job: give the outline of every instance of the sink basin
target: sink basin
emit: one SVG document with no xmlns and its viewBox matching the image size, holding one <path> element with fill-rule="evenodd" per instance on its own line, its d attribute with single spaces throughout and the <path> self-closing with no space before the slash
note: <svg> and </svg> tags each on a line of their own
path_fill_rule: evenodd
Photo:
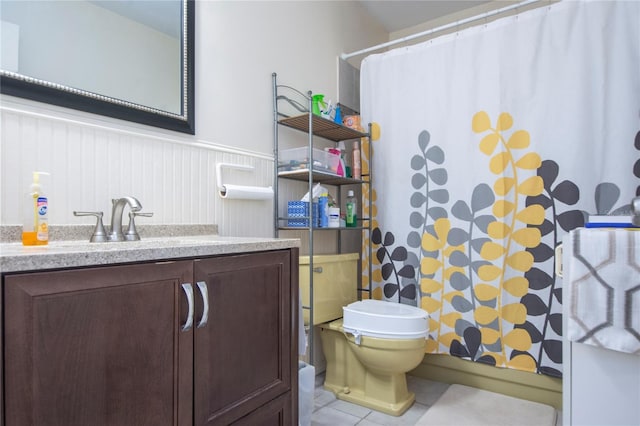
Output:
<svg viewBox="0 0 640 426">
<path fill-rule="evenodd" d="M 92 242 L 81 240 L 72 240 L 50 241 L 48 245 L 42 246 L 23 246 L 20 244 L 15 244 L 16 248 L 22 251 L 36 252 L 52 250 L 66 252 L 66 253 L 79 252 L 116 251 L 141 250 L 151 249 L 189 247 L 209 245 L 215 245 L 224 242 L 226 238 L 215 235 L 206 235 L 204 236 L 168 237 L 157 237 L 144 239 L 136 241 L 100 242 Z"/>
</svg>

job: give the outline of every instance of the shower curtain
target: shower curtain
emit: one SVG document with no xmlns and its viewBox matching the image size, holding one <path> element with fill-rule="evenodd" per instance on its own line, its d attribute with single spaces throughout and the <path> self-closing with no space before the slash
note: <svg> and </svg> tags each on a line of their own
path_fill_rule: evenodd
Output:
<svg viewBox="0 0 640 426">
<path fill-rule="evenodd" d="M 361 66 L 361 111 L 364 122 L 377 122 L 381 136 L 373 142 L 372 189 L 363 196 L 373 198 L 372 220 L 372 297 L 423 307 L 430 315 L 426 353 L 448 354 L 481 363 L 562 377 L 562 282 L 555 272 L 554 250 L 568 231 L 583 226 L 589 214 L 621 214 L 630 211 L 630 200 L 640 192 L 640 1 L 567 1 L 549 5 L 414 45 L 367 57 Z"/>
</svg>

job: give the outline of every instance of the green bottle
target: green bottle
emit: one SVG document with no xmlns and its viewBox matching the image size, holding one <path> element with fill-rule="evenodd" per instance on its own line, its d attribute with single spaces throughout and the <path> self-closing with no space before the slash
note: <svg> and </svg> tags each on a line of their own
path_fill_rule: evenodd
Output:
<svg viewBox="0 0 640 426">
<path fill-rule="evenodd" d="M 354 195 L 353 190 L 349 190 L 348 195 L 346 201 L 346 227 L 357 227 L 357 201 Z"/>
</svg>

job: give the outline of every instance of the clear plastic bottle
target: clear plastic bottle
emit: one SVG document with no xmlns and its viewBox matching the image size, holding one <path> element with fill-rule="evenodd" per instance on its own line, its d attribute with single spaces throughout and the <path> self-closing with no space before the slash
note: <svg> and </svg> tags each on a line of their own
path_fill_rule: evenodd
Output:
<svg viewBox="0 0 640 426">
<path fill-rule="evenodd" d="M 349 189 L 348 194 L 346 201 L 346 227 L 357 227 L 357 201 L 354 195 L 354 191 Z"/>
<path fill-rule="evenodd" d="M 347 178 L 351 178 L 351 170 L 346 158 L 346 148 L 343 140 L 338 143 L 338 149 L 340 150 L 341 162 L 342 168 L 344 172 L 343 176 Z"/>
<path fill-rule="evenodd" d="M 48 199 L 44 193 L 40 184 L 40 175 L 48 175 L 48 173 L 42 172 L 33 172 L 33 180 L 29 190 L 25 197 L 23 231 L 22 234 L 22 243 L 27 246 L 38 245 L 48 245 Z"/>
</svg>

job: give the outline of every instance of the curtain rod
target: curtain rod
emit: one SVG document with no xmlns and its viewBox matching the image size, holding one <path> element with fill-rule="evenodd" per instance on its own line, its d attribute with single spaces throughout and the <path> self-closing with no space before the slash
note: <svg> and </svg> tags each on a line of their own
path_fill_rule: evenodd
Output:
<svg viewBox="0 0 640 426">
<path fill-rule="evenodd" d="M 529 4 L 537 2 L 541 0 L 525 0 L 518 3 L 497 9 L 478 15 L 467 18 L 461 20 L 428 30 L 394 40 L 377 45 L 354 52 L 350 53 L 343 53 L 339 56 L 344 60 L 345 60 L 351 57 L 378 50 L 397 44 L 432 34 L 436 32 L 441 31 L 478 20 L 483 19 L 512 10 Z"/>
</svg>

